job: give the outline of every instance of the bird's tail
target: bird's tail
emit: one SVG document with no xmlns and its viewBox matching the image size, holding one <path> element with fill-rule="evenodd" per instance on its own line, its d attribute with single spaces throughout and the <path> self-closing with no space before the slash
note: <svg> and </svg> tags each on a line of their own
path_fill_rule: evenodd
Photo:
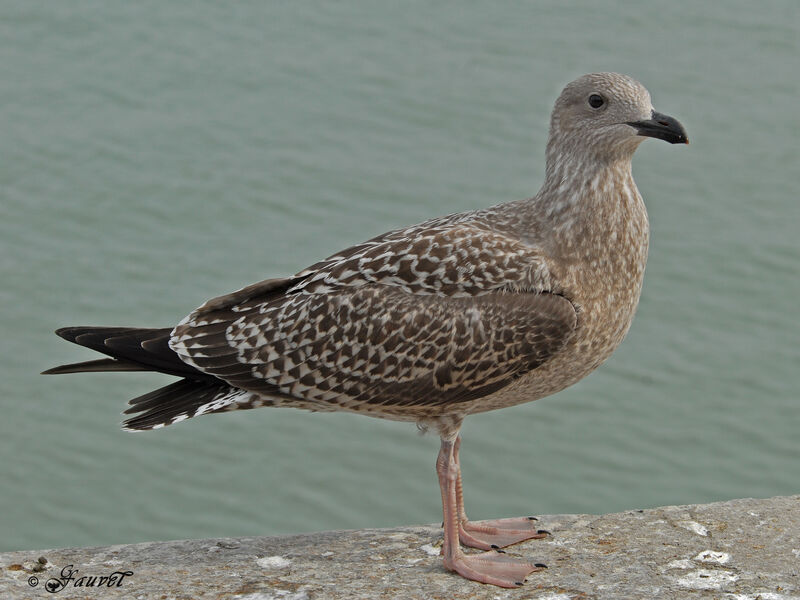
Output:
<svg viewBox="0 0 800 600">
<path fill-rule="evenodd" d="M 170 328 L 153 329 L 122 327 L 90 327 L 84 326 L 63 328 L 56 331 L 57 335 L 69 341 L 106 354 L 108 358 L 63 365 L 46 370 L 42 374 L 61 374 L 85 372 L 152 371 L 178 376 L 183 379 L 131 400 L 125 414 L 135 414 L 123 423 L 123 428 L 129 430 L 147 430 L 161 427 L 209 412 L 233 409 L 246 392 L 233 388 L 220 379 L 204 373 L 185 363 L 168 345 Z"/>
<path fill-rule="evenodd" d="M 44 371 L 43 374 L 59 374 L 85 372 L 128 371 L 155 371 L 177 376 L 206 379 L 211 377 L 183 362 L 177 354 L 169 347 L 168 342 L 171 330 L 166 328 L 97 327 L 86 326 L 63 328 L 56 330 L 56 334 L 71 342 L 105 354 L 110 358 L 63 365 Z"/>
</svg>

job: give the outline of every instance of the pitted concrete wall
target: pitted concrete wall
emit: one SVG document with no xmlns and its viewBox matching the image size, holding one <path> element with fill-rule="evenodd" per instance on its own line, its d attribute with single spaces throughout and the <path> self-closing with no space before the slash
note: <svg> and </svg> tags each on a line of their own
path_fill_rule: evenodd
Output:
<svg viewBox="0 0 800 600">
<path fill-rule="evenodd" d="M 507 552 L 548 564 L 548 570 L 531 574 L 523 588 L 508 590 L 469 582 L 444 570 L 438 555 L 442 529 L 435 526 L 316 533 L 306 535 L 174 541 L 103 547 L 0 553 L 0 598 L 117 598 L 282 600 L 353 599 L 538 599 L 542 600 L 595 599 L 651 599 L 800 600 L 800 495 L 762 500 L 746 499 L 702 505 L 669 507 L 604 515 L 553 515 L 540 517 L 540 526 L 554 535 L 513 546 Z"/>
</svg>

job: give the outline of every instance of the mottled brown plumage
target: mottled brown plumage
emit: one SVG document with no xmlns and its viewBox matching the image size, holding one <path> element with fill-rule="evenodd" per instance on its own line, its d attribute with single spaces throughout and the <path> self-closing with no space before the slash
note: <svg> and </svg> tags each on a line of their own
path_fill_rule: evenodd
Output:
<svg viewBox="0 0 800 600">
<path fill-rule="evenodd" d="M 286 406 L 321 411 L 349 411 L 385 418 L 412 421 L 438 429 L 443 443 L 437 463 L 445 517 L 444 566 L 472 579 L 512 588 L 538 566 L 491 552 L 465 556 L 458 542 L 487 550 L 540 536 L 526 520 L 503 520 L 482 525 L 469 522 L 464 515 L 458 459 L 458 430 L 467 415 L 535 400 L 571 385 L 600 365 L 621 342 L 631 324 L 639 297 L 647 255 L 648 225 L 646 210 L 631 175 L 631 156 L 645 136 L 686 143 L 685 133 L 677 121 L 653 111 L 648 92 L 636 81 L 616 73 L 586 75 L 565 87 L 552 113 L 545 182 L 535 198 L 443 217 L 382 235 L 329 257 L 289 278 L 268 280 L 207 302 L 172 329 L 68 328 L 58 332 L 62 337 L 105 353 L 112 358 L 60 367 L 50 372 L 151 369 L 183 377 L 181 381 L 131 401 L 126 429 L 153 429 L 206 413 L 266 406 Z"/>
</svg>

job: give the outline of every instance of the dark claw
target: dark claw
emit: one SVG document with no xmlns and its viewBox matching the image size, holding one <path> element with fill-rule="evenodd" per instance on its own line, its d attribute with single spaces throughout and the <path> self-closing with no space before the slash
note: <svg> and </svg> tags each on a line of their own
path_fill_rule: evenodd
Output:
<svg viewBox="0 0 800 600">
<path fill-rule="evenodd" d="M 551 532 L 550 532 L 546 530 L 541 529 L 537 531 L 537 534 L 541 534 L 552 535 Z"/>
<path fill-rule="evenodd" d="M 496 549 L 496 552 L 501 554 L 505 554 L 506 552 L 504 550 L 500 549 Z"/>
<path fill-rule="evenodd" d="M 495 544 L 492 544 L 490 547 L 493 549 L 498 550 L 499 548 L 499 546 Z"/>
<path fill-rule="evenodd" d="M 515 585 L 519 587 L 523 585 L 523 582 L 515 582 Z"/>
<path fill-rule="evenodd" d="M 535 563 L 534 567 L 535 566 L 541 568 L 548 568 L 546 564 L 542 563 Z"/>
<path fill-rule="evenodd" d="M 532 516 L 528 516 L 527 518 L 532 521 L 538 521 L 538 518 Z"/>
</svg>

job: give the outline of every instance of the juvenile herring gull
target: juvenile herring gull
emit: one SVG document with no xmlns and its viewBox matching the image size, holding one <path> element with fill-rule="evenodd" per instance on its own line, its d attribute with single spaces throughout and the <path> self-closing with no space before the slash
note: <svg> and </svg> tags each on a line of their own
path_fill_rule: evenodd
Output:
<svg viewBox="0 0 800 600">
<path fill-rule="evenodd" d="M 110 358 L 61 366 L 45 373 L 100 371 L 159 371 L 182 379 L 130 401 L 125 430 L 157 429 L 202 414 L 267 406 L 294 407 L 317 411 L 349 411 L 375 417 L 413 422 L 438 430 L 442 441 L 436 464 L 442 496 L 444 521 L 443 566 L 471 580 L 507 587 L 519 586 L 528 574 L 545 566 L 515 559 L 496 549 L 548 534 L 535 528 L 532 517 L 470 522 L 464 510 L 459 462 L 460 426 L 467 415 L 532 401 L 559 391 L 580 380 L 606 360 L 628 332 L 639 298 L 648 249 L 648 215 L 631 173 L 631 158 L 645 136 L 676 143 L 689 143 L 680 122 L 653 109 L 648 91 L 637 81 L 614 72 L 584 75 L 566 86 L 552 111 L 544 185 L 534 198 L 437 218 L 384 234 L 330 256 L 291 277 L 266 280 L 204 303 L 173 328 L 69 327 L 55 332 L 65 339 L 105 354 Z M 466 555 L 460 544 L 485 551 Z"/>
</svg>

